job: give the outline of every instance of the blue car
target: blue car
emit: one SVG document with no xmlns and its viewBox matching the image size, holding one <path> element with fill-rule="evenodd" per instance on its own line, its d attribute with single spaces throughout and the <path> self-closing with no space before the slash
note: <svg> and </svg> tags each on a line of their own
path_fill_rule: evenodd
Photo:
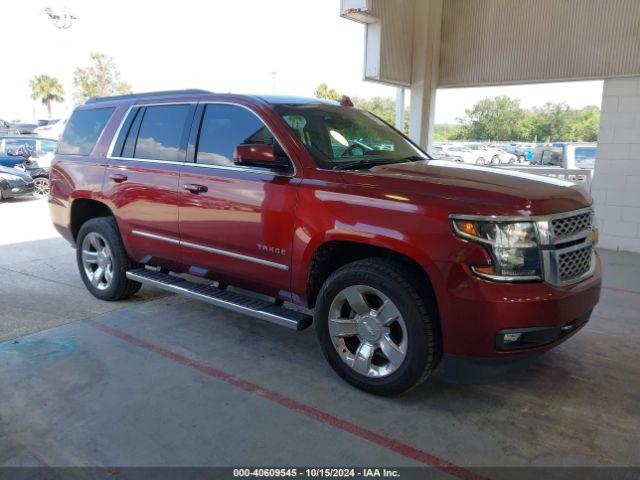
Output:
<svg viewBox="0 0 640 480">
<path fill-rule="evenodd" d="M 16 168 L 29 174 L 33 179 L 35 186 L 34 195 L 41 197 L 46 197 L 49 193 L 50 188 L 49 175 L 49 166 L 43 163 L 40 159 L 48 154 L 53 154 L 57 146 L 57 141 L 53 140 L 30 136 L 0 136 L 0 167 Z"/>
<path fill-rule="evenodd" d="M 15 136 L 4 136 L 0 137 L 0 166 L 7 167 L 12 167 L 24 163 L 25 157 L 22 155 L 25 149 L 31 149 L 31 160 L 37 160 L 38 158 L 55 151 L 58 141 L 31 136 Z"/>
</svg>

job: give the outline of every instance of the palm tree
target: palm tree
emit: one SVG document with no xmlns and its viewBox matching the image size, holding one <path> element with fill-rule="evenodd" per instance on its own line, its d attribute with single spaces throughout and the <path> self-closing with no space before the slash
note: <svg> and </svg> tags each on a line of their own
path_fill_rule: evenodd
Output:
<svg viewBox="0 0 640 480">
<path fill-rule="evenodd" d="M 49 118 L 52 114 L 52 110 L 51 108 L 52 102 L 62 102 L 64 99 L 64 90 L 61 83 L 57 78 L 46 75 L 38 75 L 29 81 L 32 92 L 31 98 L 34 100 L 41 99 L 43 105 L 47 107 Z"/>
</svg>

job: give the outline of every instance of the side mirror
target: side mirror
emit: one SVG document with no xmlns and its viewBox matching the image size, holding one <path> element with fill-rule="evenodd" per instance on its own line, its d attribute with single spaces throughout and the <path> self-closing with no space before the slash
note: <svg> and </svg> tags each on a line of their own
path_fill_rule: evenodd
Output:
<svg viewBox="0 0 640 480">
<path fill-rule="evenodd" d="M 244 144 L 236 146 L 233 157 L 234 163 L 245 166 L 254 167 L 267 168 L 277 170 L 287 170 L 291 167 L 288 162 L 282 162 L 275 153 L 274 149 L 271 145 L 261 144 Z"/>
</svg>

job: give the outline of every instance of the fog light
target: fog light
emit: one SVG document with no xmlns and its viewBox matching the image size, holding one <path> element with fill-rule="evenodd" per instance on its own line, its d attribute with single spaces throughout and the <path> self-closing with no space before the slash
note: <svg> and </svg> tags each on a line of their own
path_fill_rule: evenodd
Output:
<svg viewBox="0 0 640 480">
<path fill-rule="evenodd" d="M 503 341 L 504 344 L 517 342 L 521 337 L 523 333 L 506 333 L 508 334 L 504 334 Z"/>
</svg>

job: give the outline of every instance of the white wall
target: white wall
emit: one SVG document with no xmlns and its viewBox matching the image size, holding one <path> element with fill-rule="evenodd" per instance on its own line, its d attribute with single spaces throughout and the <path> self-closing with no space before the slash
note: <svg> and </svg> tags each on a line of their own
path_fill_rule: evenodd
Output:
<svg viewBox="0 0 640 480">
<path fill-rule="evenodd" d="M 598 155 L 592 192 L 595 202 L 596 214 L 600 231 L 600 246 L 604 248 L 640 252 L 640 76 L 627 78 L 606 79 L 604 83 Z"/>
</svg>

